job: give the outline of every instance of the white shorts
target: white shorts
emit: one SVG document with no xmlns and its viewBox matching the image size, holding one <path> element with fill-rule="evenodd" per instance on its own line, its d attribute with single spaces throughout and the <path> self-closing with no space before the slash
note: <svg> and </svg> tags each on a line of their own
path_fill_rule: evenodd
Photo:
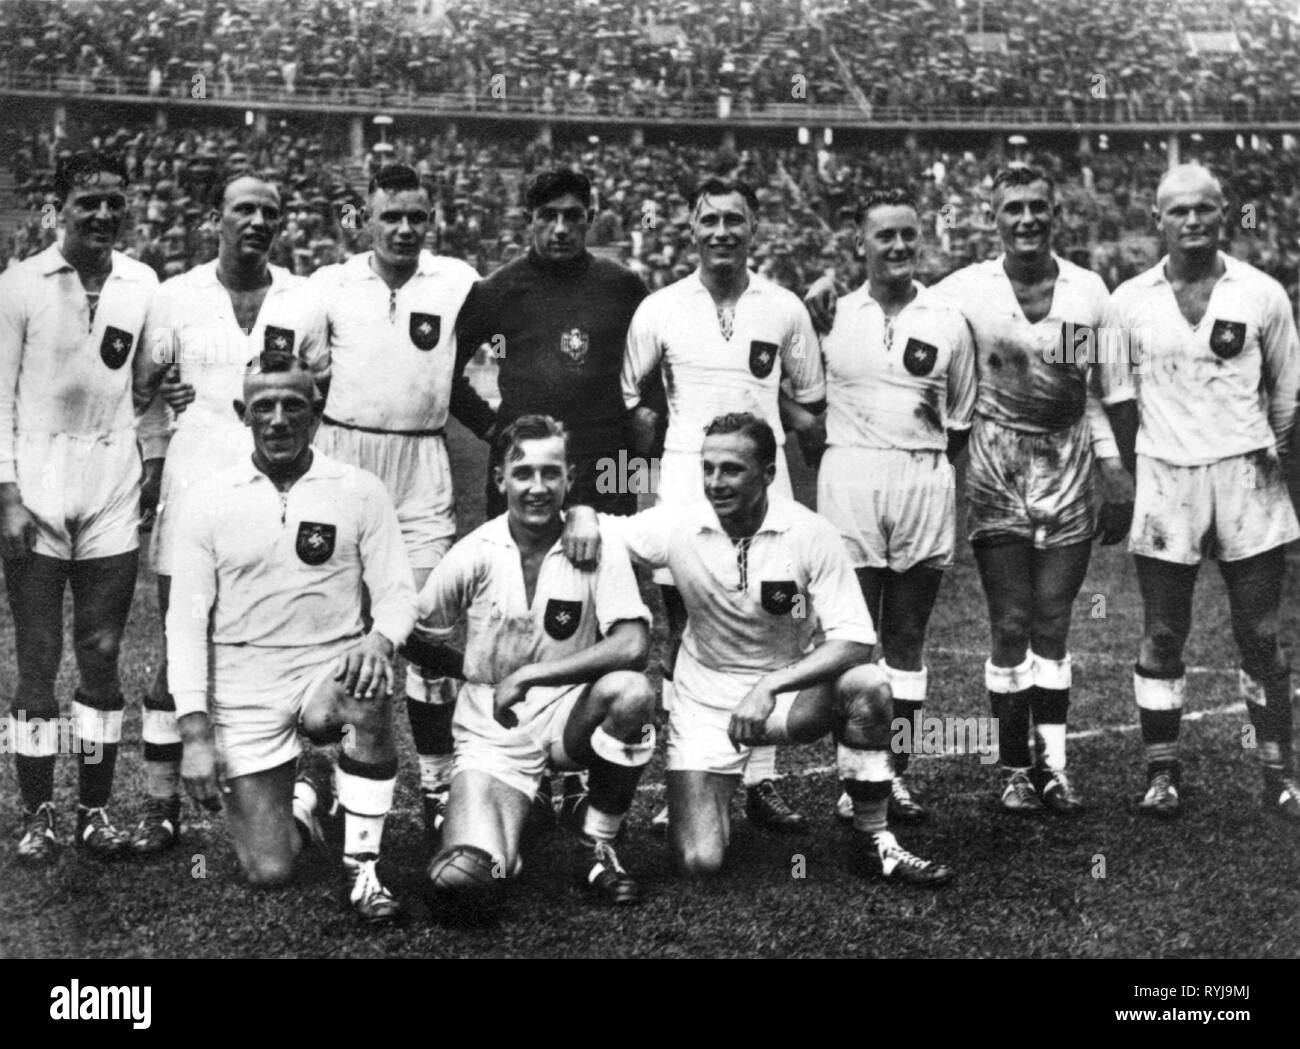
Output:
<svg viewBox="0 0 1300 1049">
<path fill-rule="evenodd" d="M 1135 506 L 1129 548 L 1132 553 L 1164 561 L 1193 565 L 1204 557 L 1225 561 L 1239 561 L 1286 544 L 1300 537 L 1300 528 L 1277 455 L 1269 448 L 1199 466 L 1180 466 L 1142 455 L 1137 458 Z"/>
<path fill-rule="evenodd" d="M 203 427 L 191 426 L 176 431 L 168 445 L 157 514 L 150 543 L 150 557 L 155 573 L 171 576 L 173 570 L 177 528 L 181 517 L 184 498 L 189 490 L 217 472 L 231 468 L 251 457 L 253 450 L 251 430 L 234 419 L 232 410 L 230 423 L 205 413 Z"/>
<path fill-rule="evenodd" d="M 394 504 L 411 565 L 415 569 L 436 567 L 455 537 L 456 523 L 451 471 L 445 440 L 442 436 L 414 436 L 390 434 L 372 434 L 325 423 L 321 424 L 314 443 L 324 454 L 373 472 L 384 483 Z"/>
<path fill-rule="evenodd" d="M 501 726 L 493 716 L 493 686 L 464 681 L 458 694 L 453 723 L 455 758 L 452 776 L 471 769 L 485 773 L 533 799 L 548 766 L 562 770 L 578 769 L 563 747 L 564 730 L 573 711 L 592 686 L 588 684 L 532 688 L 525 701 L 512 708 L 519 721 L 511 730 Z"/>
<path fill-rule="evenodd" d="M 122 555 L 138 549 L 139 507 L 141 467 L 134 426 L 103 435 L 86 437 L 67 434 L 18 433 L 16 443 L 16 476 L 23 503 L 35 520 L 37 533 L 32 552 L 61 560 L 81 561 Z"/>
<path fill-rule="evenodd" d="M 661 460 L 656 505 L 682 506 L 705 500 L 700 452 L 665 451 Z M 794 499 L 784 448 L 778 445 L 776 459 L 776 475 L 770 491 L 788 499 Z M 654 570 L 653 581 L 659 585 L 673 585 L 672 573 L 665 568 Z"/>
<path fill-rule="evenodd" d="M 298 729 L 306 702 L 328 682 L 339 656 L 357 644 L 360 638 L 349 638 L 324 647 L 311 646 L 278 648 L 219 645 L 211 645 L 213 682 L 211 714 L 216 740 L 229 778 L 265 771 L 295 759 L 299 752 Z"/>
<path fill-rule="evenodd" d="M 1043 434 L 1020 432 L 978 415 L 972 427 L 967 474 L 967 536 L 972 543 L 1011 536 L 1031 542 L 1036 549 L 1057 548 L 1092 541 L 1096 523 L 1093 499 L 1091 433 L 1087 418 L 1061 430 Z"/>
<path fill-rule="evenodd" d="M 900 573 L 919 565 L 941 569 L 952 566 L 955 543 L 956 482 L 954 469 L 943 452 L 888 449 L 831 447 L 825 453 L 818 475 L 818 512 L 831 521 L 843 534 L 853 567 L 887 568 Z"/>
<path fill-rule="evenodd" d="M 704 703 L 698 695 L 690 673 L 679 656 L 674 684 L 675 696 L 669 713 L 666 756 L 666 769 L 670 771 L 697 771 L 739 776 L 743 774 L 752 748 L 744 745 L 737 747 L 729 740 L 728 731 L 732 714 L 759 676 L 743 677 L 714 672 L 706 674 L 713 684 L 708 693 L 710 703 Z M 784 724 L 800 692 L 779 693 L 769 724 Z"/>
</svg>

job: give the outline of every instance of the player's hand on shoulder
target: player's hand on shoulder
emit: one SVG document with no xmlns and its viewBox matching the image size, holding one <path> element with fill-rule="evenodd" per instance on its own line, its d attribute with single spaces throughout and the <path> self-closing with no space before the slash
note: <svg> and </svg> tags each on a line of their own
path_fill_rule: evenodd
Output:
<svg viewBox="0 0 1300 1049">
<path fill-rule="evenodd" d="M 1134 514 L 1134 489 L 1133 478 L 1123 467 L 1117 457 L 1100 460 L 1099 467 L 1103 504 L 1099 513 L 1096 536 L 1101 545 L 1114 545 L 1124 540 L 1129 532 Z"/>
<path fill-rule="evenodd" d="M 565 526 L 561 537 L 562 549 L 567 559 L 577 568 L 585 570 L 593 569 L 598 565 L 601 548 L 601 538 L 598 515 L 593 508 L 585 506 L 570 507 L 566 513 Z"/>
<path fill-rule="evenodd" d="M 830 331 L 835 320 L 838 294 L 834 280 L 830 274 L 824 274 L 810 286 L 803 300 L 817 335 L 824 335 Z"/>
<path fill-rule="evenodd" d="M 776 696 L 760 682 L 753 686 L 735 710 L 730 721 L 728 734 L 733 744 L 737 746 L 743 744 L 754 745 L 763 741 L 766 722 L 775 708 Z"/>
<path fill-rule="evenodd" d="M 219 811 L 221 795 L 228 792 L 225 782 L 224 764 L 217 749 L 210 719 L 205 712 L 187 714 L 178 721 L 183 744 L 180 775 L 188 793 L 199 805 L 210 811 Z"/>
<path fill-rule="evenodd" d="M 341 682 L 346 693 L 354 698 L 365 701 L 386 698 L 391 695 L 394 682 L 393 661 L 394 647 L 391 641 L 373 629 L 358 645 L 341 657 L 334 679 Z"/>
<path fill-rule="evenodd" d="M 7 560 L 27 557 L 33 547 L 36 536 L 36 523 L 32 515 L 23 504 L 17 490 L 17 486 L 6 486 L 9 490 L 0 495 L 0 556 Z"/>
<path fill-rule="evenodd" d="M 192 385 L 182 380 L 178 365 L 172 365 L 165 374 L 159 389 L 164 401 L 176 415 L 183 413 L 186 407 L 195 400 L 195 391 Z"/>
<path fill-rule="evenodd" d="M 506 729 L 515 728 L 518 722 L 517 716 L 510 708 L 526 699 L 528 687 L 519 670 L 494 686 L 494 719 Z"/>
</svg>

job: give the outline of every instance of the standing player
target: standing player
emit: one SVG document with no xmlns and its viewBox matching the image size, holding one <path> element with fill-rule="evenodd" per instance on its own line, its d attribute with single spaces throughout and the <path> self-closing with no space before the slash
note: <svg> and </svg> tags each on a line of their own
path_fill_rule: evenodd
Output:
<svg viewBox="0 0 1300 1049">
<path fill-rule="evenodd" d="M 395 164 L 381 169 L 371 181 L 367 205 L 372 250 L 314 272 L 307 285 L 316 302 L 332 374 L 327 412 L 315 443 L 325 454 L 376 474 L 386 486 L 396 508 L 417 590 L 452 544 L 456 528 L 451 472 L 443 429 L 452 407 L 456 319 L 477 274 L 467 263 L 422 251 L 431 216 L 430 195 L 411 168 Z M 406 666 L 407 711 L 419 759 L 427 833 L 433 838 L 441 821 L 452 758 L 451 718 L 455 692 L 450 679 L 423 676 L 414 665 Z M 456 385 L 457 396 L 475 407 L 466 409 L 467 419 L 489 411 L 464 381 Z"/>
<path fill-rule="evenodd" d="M 63 644 L 63 593 L 72 586 L 74 649 L 79 677 L 73 709 L 80 762 L 76 844 L 102 858 L 120 857 L 129 847 L 129 834 L 113 825 L 106 811 L 112 788 L 124 706 L 117 659 L 137 576 L 142 471 L 131 398 L 131 354 L 138 353 L 147 311 L 158 282 L 152 270 L 113 249 L 126 209 L 126 172 L 119 158 L 87 152 L 61 158 L 54 181 L 63 229 L 62 240 L 0 274 L 0 551 L 15 628 L 18 674 L 10 728 L 24 813 L 18 856 L 23 862 L 51 863 L 59 845 L 52 794 L 60 708 L 54 692 Z M 145 475 L 153 492 L 163 464 L 148 448 Z"/>
<path fill-rule="evenodd" d="M 1009 813 L 1078 814 L 1083 805 L 1066 772 L 1066 725 L 1072 676 L 1067 641 L 1073 602 L 1086 573 L 1095 534 L 1107 545 L 1124 538 L 1131 515 L 1132 483 L 1120 460 L 1112 427 L 1131 435 L 1137 420 L 1127 360 L 1121 354 L 1095 364 L 1092 349 L 1108 343 L 1116 328 L 1109 296 L 1100 278 L 1054 254 L 1051 237 L 1060 211 L 1050 177 L 1028 166 L 1010 166 L 995 176 L 992 205 L 1005 254 L 951 274 L 931 291 L 963 312 L 974 336 L 979 382 L 968 469 L 968 530 L 989 609 L 993 652 L 986 666 L 986 682 L 999 730 L 1001 760 L 1006 778 L 1000 805 Z M 1093 465 L 1099 466 L 1106 505 L 1099 523 L 1093 505 Z M 1032 714 L 1038 754 L 1031 758 L 1028 741 Z"/>
<path fill-rule="evenodd" d="M 1263 775 L 1265 808 L 1291 821 L 1300 821 L 1300 792 L 1292 757 L 1293 718 L 1289 664 L 1277 638 L 1279 605 L 1286 571 L 1283 547 L 1300 536 L 1282 465 L 1294 430 L 1300 384 L 1300 349 L 1290 301 L 1275 280 L 1217 250 L 1227 205 L 1217 178 L 1196 164 L 1171 167 L 1157 187 L 1155 216 L 1168 253 L 1156 266 L 1123 284 L 1114 295 L 1120 323 L 1141 334 L 1142 362 L 1135 375 L 1142 420 L 1137 437 L 1137 491 L 1131 539 L 1146 621 L 1133 680 L 1147 758 L 1147 790 L 1139 811 L 1167 819 L 1180 811 L 1178 739 L 1186 686 L 1182 653 L 1190 628 L 1195 579 L 1202 557 L 1217 558 L 1227 589 L 1233 633 L 1242 657 L 1241 687 L 1257 740 Z"/>
<path fill-rule="evenodd" d="M 820 355 L 807 313 L 798 297 L 747 269 L 751 240 L 757 227 L 758 199 L 746 183 L 712 178 L 697 186 L 690 203 L 692 238 L 701 258 L 697 271 L 649 296 L 638 308 L 629 330 L 622 379 L 625 406 L 635 410 L 637 430 L 653 433 L 659 422 L 641 396 L 641 381 L 661 364 L 668 405 L 668 424 L 659 479 L 658 502 L 671 507 L 700 500 L 701 489 L 700 454 L 705 426 L 720 413 L 751 412 L 767 422 L 783 440 L 778 396 L 783 379 L 789 381 L 793 400 L 816 416 L 824 405 L 825 392 Z M 775 753 L 771 747 L 755 746 L 743 770 L 747 793 L 747 815 L 752 821 L 782 831 L 799 831 L 805 823 L 802 815 L 793 811 L 774 787 Z M 685 622 L 685 609 L 679 589 L 668 572 L 659 571 L 654 580 L 661 585 L 669 622 L 669 663 L 665 670 L 665 707 L 669 707 L 672 670 Z M 784 455 L 777 454 L 774 479 L 777 493 L 789 499 L 792 493 Z"/>
<path fill-rule="evenodd" d="M 255 177 L 240 176 L 230 181 L 221 193 L 211 217 L 218 230 L 218 257 L 164 283 L 154 298 L 146 327 L 145 352 L 136 354 L 134 383 L 137 405 L 149 405 L 140 431 L 142 442 L 155 442 L 166 458 L 152 548 L 161 617 L 165 624 L 169 604 L 175 534 L 185 495 L 199 481 L 246 459 L 253 449 L 249 431 L 230 410 L 240 396 L 247 362 L 265 351 L 304 356 L 310 353 L 318 387 L 327 388 L 328 360 L 310 331 L 313 316 L 296 290 L 306 281 L 267 261 L 281 224 L 280 196 L 273 185 Z M 143 738 L 150 799 L 131 843 L 136 852 L 155 853 L 175 845 L 179 828 L 179 765 L 181 748 L 165 658 L 144 704 Z M 188 403 L 170 436 L 159 391 L 173 365 L 182 372 L 175 397 Z"/>
<path fill-rule="evenodd" d="M 581 572 L 567 561 L 560 542 L 572 469 L 564 426 L 547 416 L 523 415 L 503 431 L 496 445 L 494 474 L 509 508 L 458 543 L 431 574 L 420 595 L 420 623 L 439 640 L 466 622 L 465 677 L 455 714 L 456 761 L 440 852 L 429 866 L 427 888 L 436 911 L 491 906 L 503 875 L 517 871 L 520 839 L 531 803 L 549 764 L 561 769 L 589 768 L 589 795 L 582 822 L 580 882 L 586 891 L 611 904 L 637 903 L 641 894 L 636 880 L 623 869 L 613 845 L 654 745 L 654 692 L 641 671 L 648 651 L 650 614 L 642 602 L 626 552 L 607 540 L 597 568 Z"/>
<path fill-rule="evenodd" d="M 729 804 L 752 746 L 811 742 L 833 732 L 838 745 L 838 765 L 844 788 L 853 800 L 853 871 L 931 887 L 951 880 L 952 871 L 906 852 L 888 828 L 888 804 L 893 776 L 890 751 L 892 702 L 885 673 L 869 662 L 876 636 L 838 532 L 818 514 L 769 491 L 775 479 L 779 451 L 771 425 L 750 413 L 719 416 L 707 425 L 701 455 L 704 501 L 655 507 L 630 518 L 604 518 L 639 561 L 671 569 L 689 613 L 676 667 L 676 694 L 669 718 L 667 765 L 670 846 L 680 873 L 694 879 L 720 870 L 730 838 Z"/>
<path fill-rule="evenodd" d="M 537 175 L 526 193 L 532 240 L 528 252 L 474 285 L 457 320 L 458 372 L 483 343 L 492 346 L 497 357 L 502 401 L 494 417 L 489 412 L 472 427 L 484 437 L 494 422 L 498 433 L 524 414 L 546 414 L 565 424 L 573 454 L 574 478 L 569 498 L 609 513 L 635 513 L 635 492 L 602 492 L 597 485 L 604 460 L 617 464 L 620 450 L 628 448 L 626 418 L 620 382 L 627 331 L 637 307 L 648 293 L 639 277 L 613 261 L 593 256 L 585 247 L 593 193 L 585 174 L 560 168 Z M 505 510 L 505 499 L 493 476 L 487 478 L 487 517 L 496 517 Z"/>
<path fill-rule="evenodd" d="M 602 492 L 629 442 L 620 378 L 628 327 L 635 311 L 648 292 L 639 277 L 613 261 L 593 256 L 585 247 L 593 203 L 590 182 L 583 173 L 557 168 L 537 175 L 524 197 L 530 218 L 531 243 L 528 252 L 474 285 L 457 319 L 457 376 L 483 343 L 493 348 L 502 400 L 495 416 L 488 410 L 477 419 L 462 419 L 487 440 L 526 413 L 544 414 L 561 421 L 568 432 L 574 470 L 569 499 L 611 513 L 635 513 L 637 496 L 626 483 Z M 560 815 L 570 818 L 581 808 L 584 789 L 580 775 L 566 776 Z M 491 470 L 486 479 L 487 517 L 496 517 L 505 511 L 505 500 Z M 544 780 L 537 797 L 540 812 L 551 798 L 549 781 Z"/>
<path fill-rule="evenodd" d="M 294 355 L 264 352 L 249 370 L 236 409 L 253 432 L 253 457 L 199 484 L 185 502 L 173 545 L 173 581 L 167 628 L 170 677 L 184 749 L 182 776 L 195 800 L 214 810 L 223 799 L 235 849 L 246 878 L 255 886 L 272 887 L 287 882 L 305 839 L 323 840 L 317 815 L 331 806 L 324 777 L 295 776 L 299 728 L 314 742 L 344 741 L 335 772 L 338 801 L 344 811 L 344 860 L 352 909 L 368 923 L 395 919 L 401 907 L 379 880 L 376 867 L 385 816 L 391 807 L 397 769 L 391 717 L 392 657 L 414 625 L 415 596 L 394 510 L 382 484 L 369 473 L 313 451 L 309 441 L 324 404 L 310 372 Z M 370 595 L 373 628 L 363 636 L 362 584 Z"/>
<path fill-rule="evenodd" d="M 861 288 L 839 300 L 833 326 L 822 343 L 827 389 L 826 451 L 818 474 L 818 510 L 846 536 L 848 551 L 882 645 L 881 665 L 892 690 L 894 717 L 914 721 L 921 713 L 929 681 L 922 652 L 929 617 L 955 546 L 955 474 L 952 463 L 967 441 L 976 391 L 973 344 L 963 317 L 938 301 L 913 279 L 920 240 L 920 223 L 914 199 L 898 189 L 869 194 L 858 214 L 860 244 L 865 256 L 868 280 Z M 896 822 L 918 822 L 927 815 L 902 778 L 910 755 L 896 752 L 889 816 Z M 852 817 L 851 798 L 840 799 L 840 816 Z"/>
</svg>

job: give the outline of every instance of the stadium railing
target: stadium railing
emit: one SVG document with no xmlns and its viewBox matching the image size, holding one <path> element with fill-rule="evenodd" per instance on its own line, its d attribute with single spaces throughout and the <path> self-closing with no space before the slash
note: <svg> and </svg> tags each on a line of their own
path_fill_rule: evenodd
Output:
<svg viewBox="0 0 1300 1049">
<path fill-rule="evenodd" d="M 55 97 L 100 98 L 109 94 L 123 101 L 169 103 L 204 100 L 232 105 L 271 106 L 309 109 L 354 108 L 453 116 L 513 116 L 537 119 L 599 119 L 730 124 L 889 126 L 966 125 L 1164 126 L 1168 125 L 1231 126 L 1295 125 L 1300 119 L 1300 100 L 1213 109 L 1181 106 L 1169 113 L 1131 114 L 1116 100 L 1061 106 L 920 107 L 786 102 L 768 104 L 733 100 L 728 115 L 720 116 L 717 101 L 687 101 L 623 94 L 614 97 L 546 100 L 540 97 L 519 95 L 500 98 L 464 91 L 425 95 L 380 84 L 367 88 L 298 80 L 292 93 L 278 83 L 224 85 L 217 76 L 204 80 L 201 94 L 194 94 L 195 82 L 188 76 L 166 82 L 152 91 L 147 77 L 91 76 L 33 71 L 0 70 L 0 91 Z"/>
</svg>

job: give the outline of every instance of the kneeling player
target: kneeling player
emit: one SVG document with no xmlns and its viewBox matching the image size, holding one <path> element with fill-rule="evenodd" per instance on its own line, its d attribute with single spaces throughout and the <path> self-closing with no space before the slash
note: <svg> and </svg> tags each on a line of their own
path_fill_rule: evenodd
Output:
<svg viewBox="0 0 1300 1049">
<path fill-rule="evenodd" d="M 667 760 L 670 847 L 680 872 L 687 877 L 709 876 L 721 868 L 730 836 L 729 804 L 753 747 L 779 743 L 807 743 L 834 734 L 843 787 L 853 800 L 854 871 L 917 884 L 939 885 L 951 880 L 952 871 L 906 852 L 888 829 L 888 803 L 891 792 L 891 691 L 884 670 L 869 663 L 876 636 L 839 533 L 827 521 L 793 501 L 768 495 L 776 473 L 777 444 L 770 425 L 749 413 L 722 415 L 707 425 L 701 456 L 706 502 L 680 508 L 661 506 L 629 518 L 601 518 L 618 530 L 636 559 L 671 570 L 687 610 L 687 623 L 675 668 L 676 696 L 669 718 Z"/>
<path fill-rule="evenodd" d="M 518 871 L 520 840 L 531 804 L 549 764 L 559 770 L 589 769 L 588 802 L 582 820 L 580 876 L 586 890 L 614 905 L 638 902 L 640 886 L 622 867 L 612 846 L 654 745 L 654 692 L 640 671 L 648 655 L 650 614 L 642 602 L 629 561 L 616 540 L 609 541 L 595 571 L 578 571 L 566 558 L 559 540 L 566 524 L 562 510 L 572 478 L 566 431 L 549 416 L 525 415 L 504 430 L 496 446 L 496 477 L 509 509 L 459 542 L 433 571 L 420 593 L 420 631 L 444 641 L 462 619 L 467 625 L 464 676 L 454 715 L 455 762 L 442 838 L 444 846 L 429 865 L 427 891 L 436 914 L 484 918 L 495 906 L 505 877 Z"/>
<path fill-rule="evenodd" d="M 305 839 L 324 840 L 316 813 L 330 807 L 325 777 L 295 775 L 299 729 L 317 743 L 344 741 L 334 778 L 344 813 L 344 862 L 349 875 L 351 907 L 367 922 L 396 918 L 401 907 L 378 880 L 376 865 L 385 816 L 391 807 L 397 769 L 390 710 L 393 653 L 414 624 L 415 597 L 395 510 L 375 476 L 312 450 L 308 440 L 324 404 L 305 365 L 289 355 L 265 355 L 244 379 L 244 402 L 235 405 L 253 433 L 253 459 L 216 476 L 185 503 L 174 549 L 172 596 L 166 624 L 169 667 L 183 745 L 182 778 L 195 800 L 214 810 L 223 799 L 238 858 L 251 884 L 268 887 L 286 883 Z M 371 596 L 372 630 L 363 636 L 361 597 L 363 583 Z"/>
</svg>

